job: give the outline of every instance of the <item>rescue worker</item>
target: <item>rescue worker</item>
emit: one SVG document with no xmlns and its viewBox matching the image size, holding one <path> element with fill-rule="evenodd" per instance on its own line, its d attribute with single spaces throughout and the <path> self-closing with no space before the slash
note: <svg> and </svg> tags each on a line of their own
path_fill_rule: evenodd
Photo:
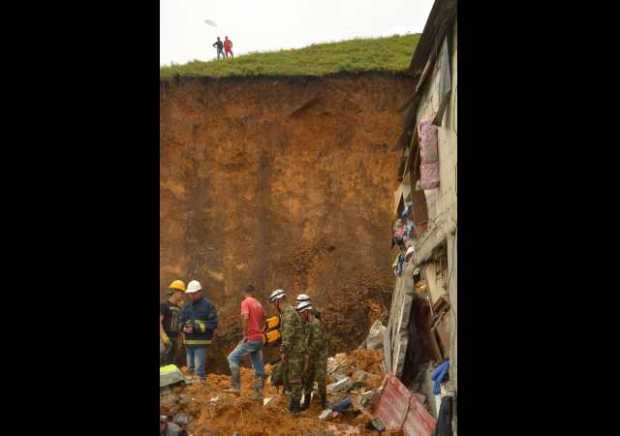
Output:
<svg viewBox="0 0 620 436">
<path fill-rule="evenodd" d="M 282 343 L 280 349 L 281 363 L 283 372 L 285 376 L 285 388 L 287 383 L 290 392 L 288 408 L 291 413 L 295 415 L 300 412 L 300 405 L 303 376 L 305 353 L 305 330 L 301 318 L 297 312 L 286 300 L 286 292 L 281 289 L 277 289 L 271 293 L 269 298 L 271 302 L 275 307 L 280 315 L 281 321 L 281 331 Z"/>
<path fill-rule="evenodd" d="M 298 305 L 301 302 L 310 302 L 311 304 L 311 298 L 306 294 L 299 294 L 296 300 Z M 320 320 L 320 312 L 313 304 L 312 306 L 312 313 L 316 318 Z"/>
<path fill-rule="evenodd" d="M 225 391 L 239 395 L 240 391 L 240 362 L 243 357 L 249 355 L 255 374 L 256 380 L 251 398 L 257 400 L 263 400 L 263 395 L 264 381 L 265 375 L 263 361 L 263 331 L 265 327 L 264 309 L 259 301 L 254 298 L 255 290 L 254 286 L 248 285 L 244 292 L 245 297 L 241 304 L 241 314 L 243 338 L 236 347 L 228 356 L 228 360 L 231 373 L 231 387 Z"/>
<path fill-rule="evenodd" d="M 206 371 L 205 373 L 207 347 L 211 342 L 215 330 L 218 324 L 218 315 L 215 307 L 204 295 L 202 286 L 196 279 L 189 282 L 185 293 L 189 296 L 191 301 L 183 307 L 179 319 L 179 323 L 182 327 L 184 334 L 184 343 L 186 350 L 187 364 L 190 374 L 196 373 L 202 382 L 206 380 Z"/>
<path fill-rule="evenodd" d="M 170 339 L 166 334 L 163 327 L 162 322 L 162 318 L 160 315 L 160 352 L 159 357 L 160 363 L 160 367 L 164 366 L 168 364 L 166 358 L 166 353 L 170 346 Z"/>
<path fill-rule="evenodd" d="M 178 322 L 179 315 L 184 302 L 185 283 L 181 280 L 175 280 L 168 286 L 168 300 L 160 305 L 160 320 L 164 331 L 169 340 L 169 343 L 164 353 L 163 361 L 163 365 L 174 364 L 176 355 L 179 348 L 178 336 L 180 329 Z"/>
<path fill-rule="evenodd" d="M 321 406 L 324 410 L 327 406 L 326 381 L 328 352 L 327 341 L 322 328 L 320 321 L 313 316 L 313 307 L 309 301 L 303 301 L 297 304 L 296 309 L 300 314 L 307 328 L 306 344 L 307 356 L 305 363 L 303 380 L 304 402 L 300 409 L 304 410 L 309 407 L 314 383 L 316 381 L 318 385 L 318 390 Z"/>
</svg>

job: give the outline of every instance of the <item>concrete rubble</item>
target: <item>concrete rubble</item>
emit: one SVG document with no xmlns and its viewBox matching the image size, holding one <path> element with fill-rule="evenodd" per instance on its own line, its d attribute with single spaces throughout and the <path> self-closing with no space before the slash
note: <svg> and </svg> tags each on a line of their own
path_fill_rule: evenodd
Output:
<svg viewBox="0 0 620 436">
<path fill-rule="evenodd" d="M 343 392 L 347 392 L 353 385 L 353 383 L 349 377 L 346 377 L 336 382 L 331 384 L 326 387 L 327 391 L 328 394 L 332 393 Z"/>
</svg>

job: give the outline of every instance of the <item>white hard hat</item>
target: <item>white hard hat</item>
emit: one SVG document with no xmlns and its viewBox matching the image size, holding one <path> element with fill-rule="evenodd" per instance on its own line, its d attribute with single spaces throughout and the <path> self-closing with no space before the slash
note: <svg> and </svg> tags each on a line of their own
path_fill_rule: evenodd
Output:
<svg viewBox="0 0 620 436">
<path fill-rule="evenodd" d="M 312 310 L 312 305 L 310 301 L 302 301 L 297 304 L 296 309 L 297 311 L 302 312 L 306 310 Z"/>
<path fill-rule="evenodd" d="M 299 294 L 296 300 L 298 303 L 304 301 L 309 301 L 311 300 L 309 296 L 306 294 Z"/>
<path fill-rule="evenodd" d="M 286 295 L 286 292 L 282 289 L 276 289 L 270 294 L 269 299 L 272 303 L 273 302 L 282 298 Z"/>
<path fill-rule="evenodd" d="M 407 257 L 411 254 L 414 254 L 415 252 L 415 248 L 412 246 L 410 246 L 407 250 L 405 256 L 406 257 Z"/>
<path fill-rule="evenodd" d="M 190 281 L 185 292 L 185 293 L 189 294 L 197 292 L 203 289 L 199 281 L 195 280 L 191 280 L 193 281 Z"/>
</svg>

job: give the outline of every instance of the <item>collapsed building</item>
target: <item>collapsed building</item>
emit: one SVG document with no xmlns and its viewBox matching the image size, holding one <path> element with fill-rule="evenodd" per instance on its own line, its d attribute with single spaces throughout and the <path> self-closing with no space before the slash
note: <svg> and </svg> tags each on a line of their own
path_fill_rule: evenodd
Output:
<svg viewBox="0 0 620 436">
<path fill-rule="evenodd" d="M 393 217 L 400 232 L 395 231 L 398 250 L 393 266 L 396 278 L 388 323 L 384 338 L 384 365 L 386 373 L 394 374 L 410 391 L 419 392 L 432 399 L 426 407 L 438 418 L 442 397 L 454 402 L 452 426 L 456 435 L 457 337 L 457 42 L 456 0 L 436 0 L 410 64 L 409 72 L 414 78 L 413 92 L 405 105 L 401 108 L 404 113 L 404 128 L 395 147 L 402 151 L 397 176 L 399 183 L 394 193 Z M 448 382 L 443 384 L 441 397 L 432 394 L 432 370 L 444 361 L 449 361 Z M 411 258 L 404 256 L 410 246 L 414 252 Z"/>
</svg>

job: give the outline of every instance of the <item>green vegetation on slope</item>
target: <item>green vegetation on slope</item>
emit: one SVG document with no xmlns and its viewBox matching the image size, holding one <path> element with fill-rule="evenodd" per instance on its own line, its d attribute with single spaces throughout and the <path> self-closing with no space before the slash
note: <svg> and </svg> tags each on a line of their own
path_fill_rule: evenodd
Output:
<svg viewBox="0 0 620 436">
<path fill-rule="evenodd" d="M 240 56 L 233 59 L 215 60 L 207 62 L 193 61 L 183 65 L 164 66 L 160 68 L 160 77 L 165 78 L 177 75 L 184 76 L 208 76 L 212 77 L 266 75 L 323 75 L 342 72 L 384 71 L 399 72 L 405 70 L 409 65 L 420 35 L 396 36 L 372 39 L 356 39 L 333 43 L 318 44 L 300 49 L 282 50 L 277 52 L 255 53 Z"/>
</svg>

